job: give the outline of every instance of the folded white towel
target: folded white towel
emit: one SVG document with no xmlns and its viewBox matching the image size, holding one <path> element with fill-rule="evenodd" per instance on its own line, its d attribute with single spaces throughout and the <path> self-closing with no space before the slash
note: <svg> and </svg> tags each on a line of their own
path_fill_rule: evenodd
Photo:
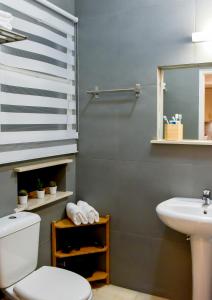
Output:
<svg viewBox="0 0 212 300">
<path fill-rule="evenodd" d="M 95 222 L 99 222 L 99 213 L 91 206 L 86 202 L 81 200 L 80 199 L 77 203 L 77 206 L 83 211 L 87 218 L 89 223 L 92 224 Z"/>
<path fill-rule="evenodd" d="M 66 212 L 68 217 L 72 220 L 75 225 L 86 224 L 88 224 L 88 220 L 85 214 L 84 213 L 76 204 L 72 203 L 68 203 L 66 206 Z"/>
<path fill-rule="evenodd" d="M 3 18 L 7 20 L 11 20 L 13 18 L 12 14 L 2 10 L 0 10 L 0 17 Z"/>
</svg>

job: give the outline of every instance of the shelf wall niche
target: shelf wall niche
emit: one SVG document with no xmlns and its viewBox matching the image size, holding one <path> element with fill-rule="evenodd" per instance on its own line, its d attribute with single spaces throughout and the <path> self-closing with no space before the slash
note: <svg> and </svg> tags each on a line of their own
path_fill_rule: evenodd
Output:
<svg viewBox="0 0 212 300">
<path fill-rule="evenodd" d="M 24 210 L 30 211 L 42 206 L 64 199 L 73 195 L 73 192 L 68 189 L 67 184 L 67 164 L 74 161 L 71 159 L 61 159 L 61 161 L 56 161 L 34 164 L 27 166 L 21 166 L 14 169 L 17 175 L 17 196 L 19 191 L 23 189 L 28 191 L 29 195 L 28 204 L 27 206 L 20 206 L 18 203 L 18 208 L 15 210 L 16 212 Z M 37 187 L 37 181 L 39 177 L 44 186 L 46 191 L 45 198 L 43 199 L 37 199 L 36 191 Z M 49 186 L 49 181 L 55 181 L 57 185 L 57 195 L 50 195 L 47 187 Z"/>
</svg>

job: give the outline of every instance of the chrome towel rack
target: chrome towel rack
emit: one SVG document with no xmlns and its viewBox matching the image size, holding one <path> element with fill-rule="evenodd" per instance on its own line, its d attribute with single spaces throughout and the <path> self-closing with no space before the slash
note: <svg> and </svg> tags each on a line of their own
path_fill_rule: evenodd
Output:
<svg viewBox="0 0 212 300">
<path fill-rule="evenodd" d="M 97 99 L 99 98 L 100 94 L 105 93 L 112 93 L 127 92 L 131 92 L 135 93 L 136 98 L 139 98 L 141 93 L 141 84 L 136 84 L 135 87 L 131 88 L 112 89 L 100 90 L 98 86 L 95 87 L 94 90 L 88 90 L 87 93 L 91 95 Z"/>
</svg>

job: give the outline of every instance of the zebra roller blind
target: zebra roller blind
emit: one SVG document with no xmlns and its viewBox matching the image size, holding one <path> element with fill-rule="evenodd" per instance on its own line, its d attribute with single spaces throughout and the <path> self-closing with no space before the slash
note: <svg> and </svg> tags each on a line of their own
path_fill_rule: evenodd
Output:
<svg viewBox="0 0 212 300">
<path fill-rule="evenodd" d="M 14 31 L 25 35 L 29 38 L 24 41 L 12 43 L 0 46 L 0 164 L 18 161 L 65 154 L 77 152 L 77 119 L 76 114 L 77 110 L 76 97 L 76 27 L 74 16 L 73 21 L 56 11 L 36 0 L 0 0 L 0 9 L 9 12 L 14 16 L 13 25 Z"/>
</svg>

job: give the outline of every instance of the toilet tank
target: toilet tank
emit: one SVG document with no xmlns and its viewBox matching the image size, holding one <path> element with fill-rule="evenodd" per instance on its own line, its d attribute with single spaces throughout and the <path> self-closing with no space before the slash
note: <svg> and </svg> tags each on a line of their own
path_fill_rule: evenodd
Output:
<svg viewBox="0 0 212 300">
<path fill-rule="evenodd" d="M 40 221 L 41 221 L 40 217 L 36 214 L 28 212 L 20 212 L 4 217 L 0 218 L 0 288 L 6 288 L 20 280 L 32 272 L 37 267 L 38 253 L 39 239 Z"/>
</svg>

